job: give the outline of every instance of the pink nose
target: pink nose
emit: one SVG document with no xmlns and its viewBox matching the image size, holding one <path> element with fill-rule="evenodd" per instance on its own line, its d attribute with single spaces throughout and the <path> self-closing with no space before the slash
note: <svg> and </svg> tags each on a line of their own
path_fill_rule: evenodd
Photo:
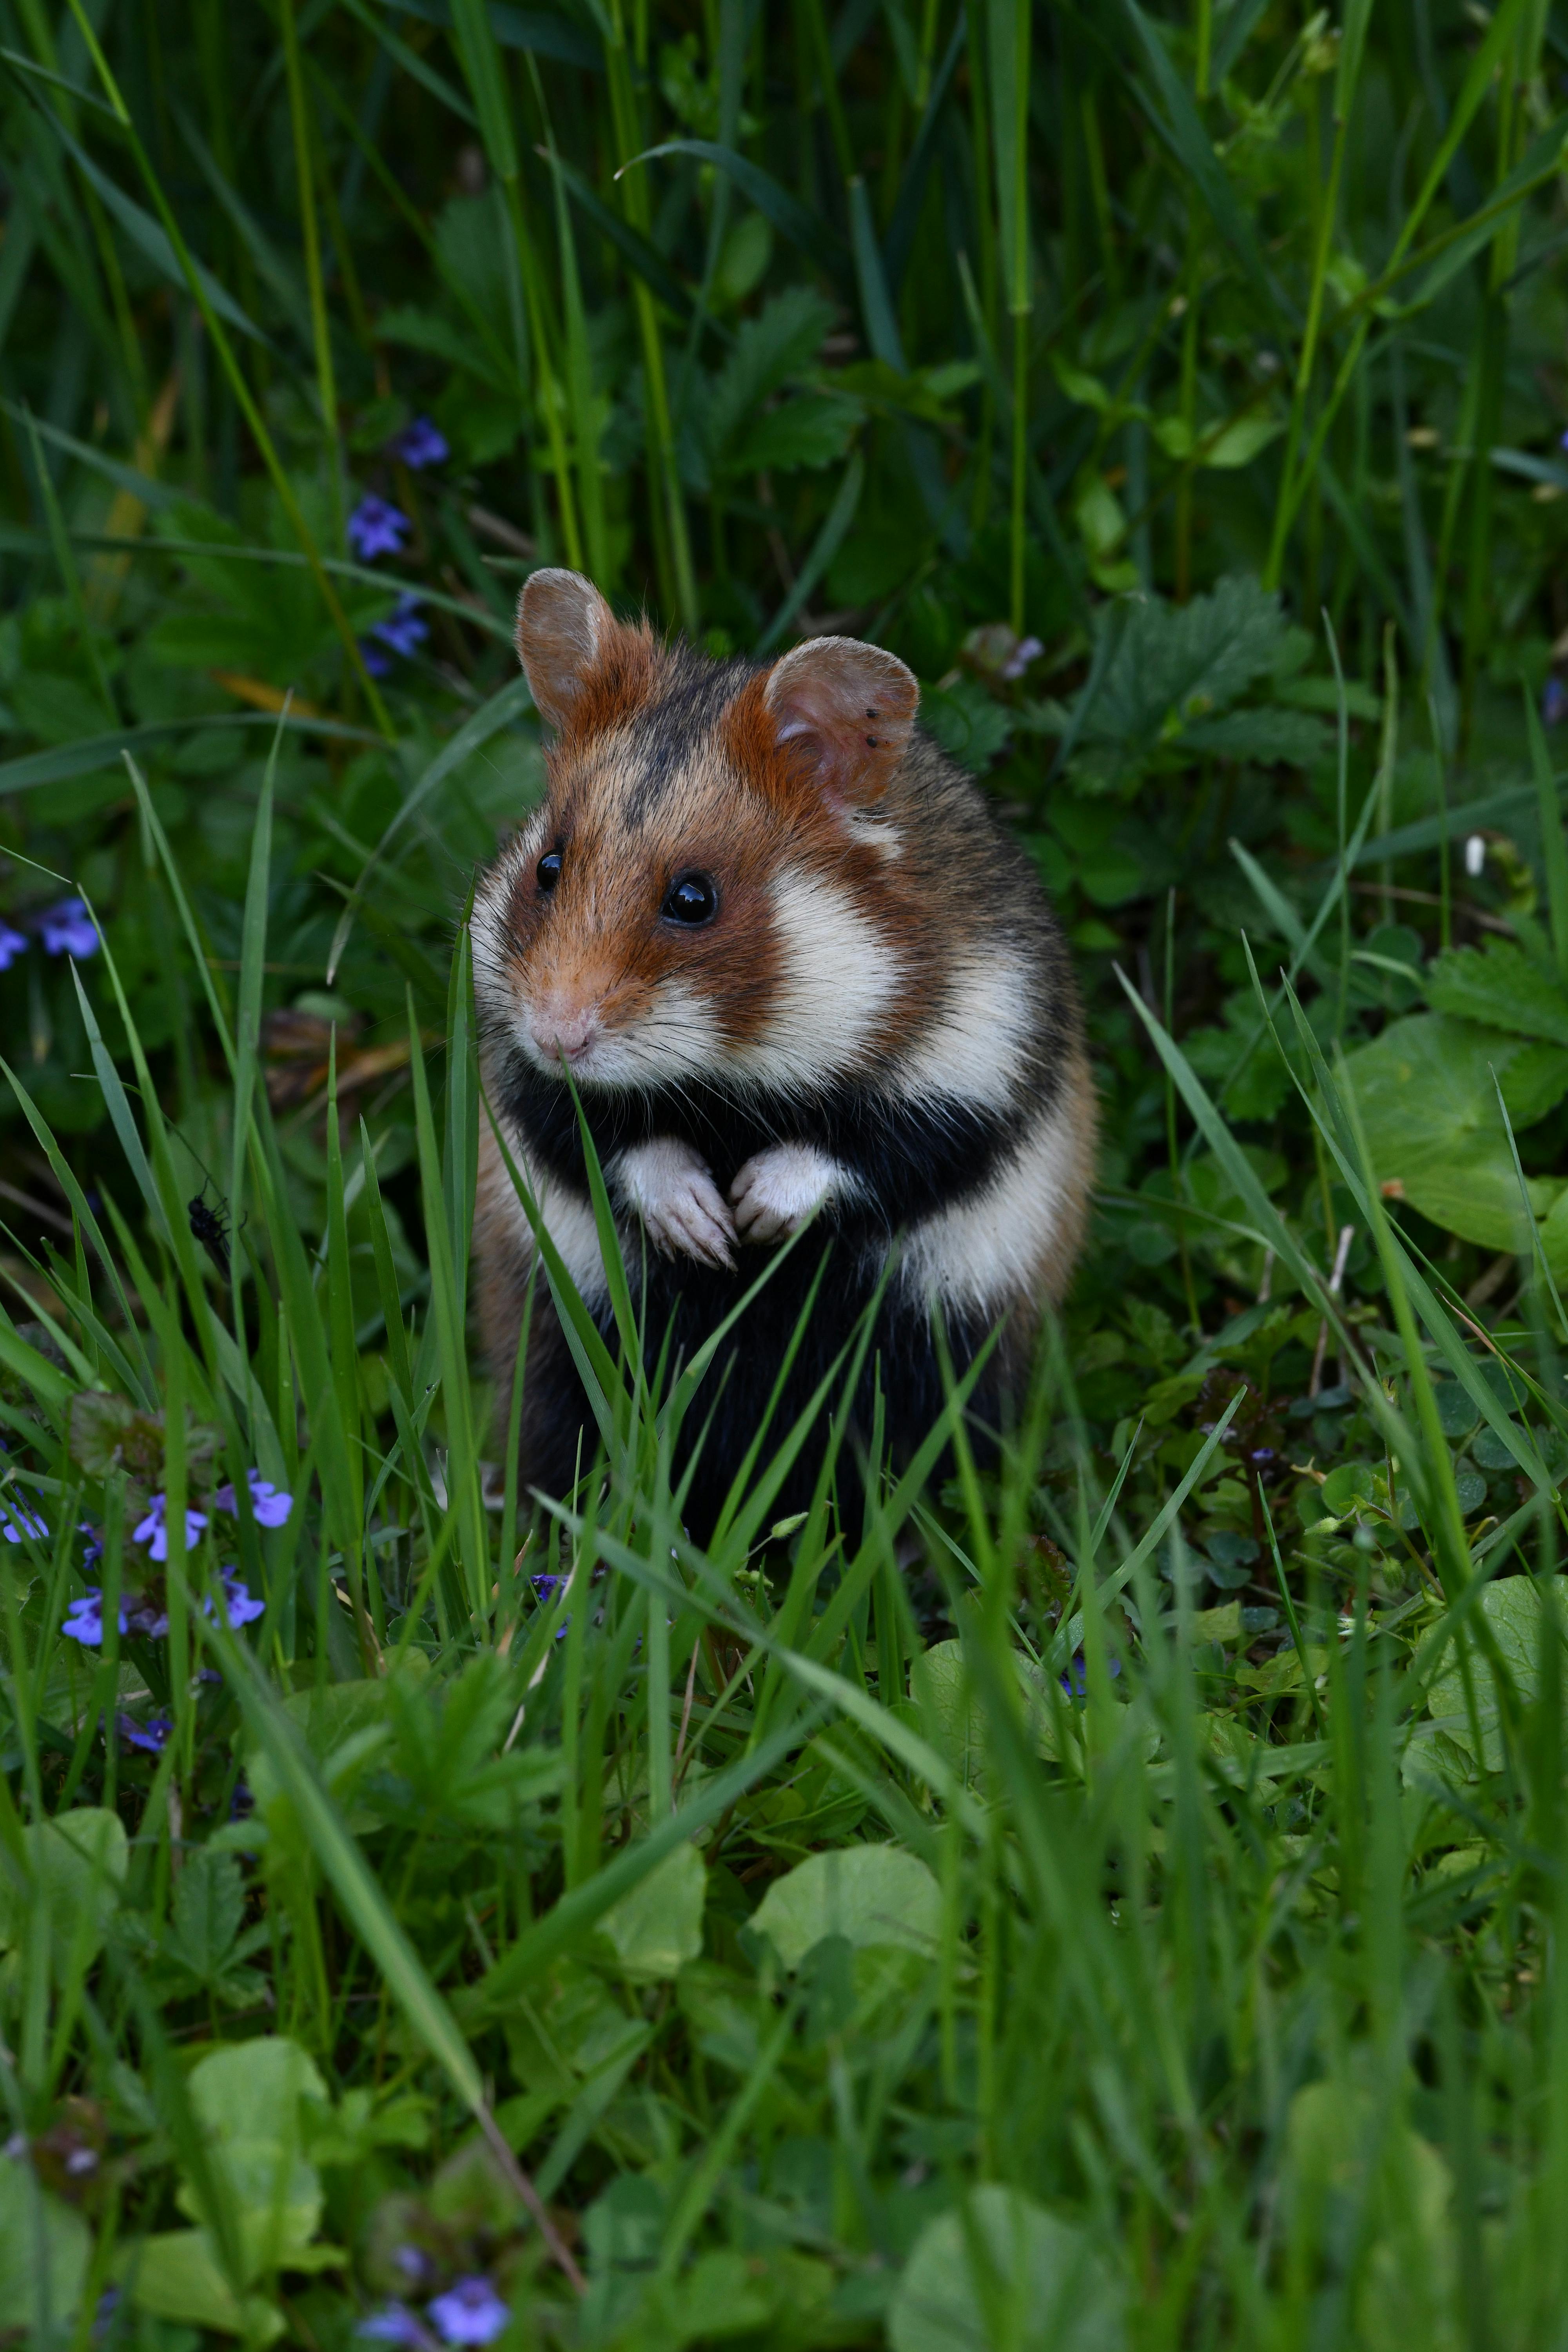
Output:
<svg viewBox="0 0 1568 2352">
<path fill-rule="evenodd" d="M 535 1005 L 530 1013 L 530 1028 L 539 1048 L 550 1058 L 563 1054 L 569 1063 L 580 1060 L 596 1040 L 600 1025 L 595 1009 L 581 1006 L 569 1008 L 547 999 Z"/>
</svg>

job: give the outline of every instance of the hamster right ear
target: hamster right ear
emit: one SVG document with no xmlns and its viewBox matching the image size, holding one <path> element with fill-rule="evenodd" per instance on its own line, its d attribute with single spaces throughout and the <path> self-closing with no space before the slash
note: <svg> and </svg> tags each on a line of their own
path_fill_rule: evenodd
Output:
<svg viewBox="0 0 1568 2352">
<path fill-rule="evenodd" d="M 630 667 L 646 672 L 651 647 L 647 633 L 618 623 L 605 600 L 589 580 L 565 569 L 547 568 L 532 572 L 523 586 L 517 610 L 514 641 L 538 710 L 558 729 L 584 722 L 598 697 L 589 688 L 607 687 L 616 703 L 625 698 Z"/>
<path fill-rule="evenodd" d="M 780 745 L 795 744 L 826 796 L 846 805 L 865 805 L 879 799 L 902 759 L 910 740 L 919 699 L 919 685 L 908 667 L 883 647 L 841 637 L 824 636 L 805 640 L 776 663 L 767 677 L 763 698 Z"/>
</svg>

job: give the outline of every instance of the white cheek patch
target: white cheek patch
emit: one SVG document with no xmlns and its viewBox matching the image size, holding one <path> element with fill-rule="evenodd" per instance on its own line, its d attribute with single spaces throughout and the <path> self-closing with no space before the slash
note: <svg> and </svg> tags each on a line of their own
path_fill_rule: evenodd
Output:
<svg viewBox="0 0 1568 2352">
<path fill-rule="evenodd" d="M 771 887 L 772 908 L 781 944 L 783 967 L 766 1028 L 759 1039 L 730 1051 L 729 1065 L 752 1078 L 790 1089 L 817 1091 L 825 1076 L 851 1069 L 873 1054 L 883 1015 L 900 990 L 901 973 L 888 942 L 842 888 L 827 879 L 796 870 L 781 875 Z"/>
<path fill-rule="evenodd" d="M 1038 1289 L 1041 1268 L 1052 1258 L 1064 1230 L 1075 1227 L 1080 1213 L 1088 1175 L 1082 1133 L 1073 1126 L 1071 1102 L 1061 1102 L 1029 1129 L 1019 1150 L 978 1194 L 913 1226 L 906 1236 L 899 1276 L 905 1291 L 919 1299 L 993 1318 Z"/>
<path fill-rule="evenodd" d="M 1035 1036 L 1036 1023 L 1026 973 L 1018 963 L 1003 961 L 987 963 L 965 960 L 954 972 L 940 1016 L 918 1035 L 891 1081 L 904 1097 L 944 1097 L 1000 1110 L 1007 1107 L 1027 1066 Z"/>
</svg>

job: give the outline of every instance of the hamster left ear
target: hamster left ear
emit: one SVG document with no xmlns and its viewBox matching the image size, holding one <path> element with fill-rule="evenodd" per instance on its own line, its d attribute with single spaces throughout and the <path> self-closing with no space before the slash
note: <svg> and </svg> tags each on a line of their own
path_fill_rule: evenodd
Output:
<svg viewBox="0 0 1568 2352">
<path fill-rule="evenodd" d="M 887 788 L 908 747 L 919 698 L 918 682 L 904 663 L 881 647 L 836 635 L 805 640 L 773 667 L 763 695 L 779 743 L 796 745 L 824 793 L 847 805 L 874 803 Z"/>
</svg>

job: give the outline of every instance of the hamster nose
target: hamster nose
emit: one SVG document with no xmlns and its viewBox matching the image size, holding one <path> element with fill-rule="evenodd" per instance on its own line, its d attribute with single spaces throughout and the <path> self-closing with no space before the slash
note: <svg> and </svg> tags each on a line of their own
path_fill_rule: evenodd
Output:
<svg viewBox="0 0 1568 2352">
<path fill-rule="evenodd" d="M 566 1005 L 547 997 L 533 1007 L 530 1016 L 530 1028 L 539 1048 L 551 1058 L 563 1054 L 570 1064 L 581 1060 L 597 1038 L 600 1025 L 595 1008 Z"/>
</svg>

